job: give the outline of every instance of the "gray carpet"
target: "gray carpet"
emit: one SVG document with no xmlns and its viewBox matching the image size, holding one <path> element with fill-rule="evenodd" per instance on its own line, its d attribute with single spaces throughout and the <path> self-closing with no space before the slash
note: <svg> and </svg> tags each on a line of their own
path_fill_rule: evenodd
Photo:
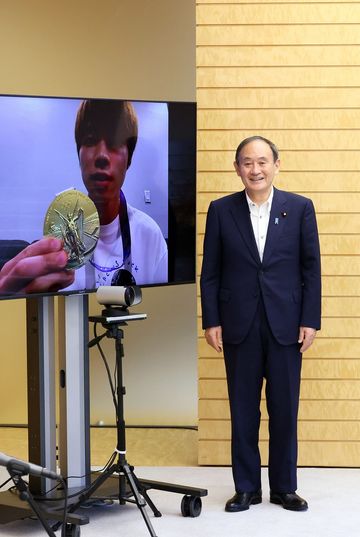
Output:
<svg viewBox="0 0 360 537">
<path fill-rule="evenodd" d="M 141 478 L 165 481 L 208 489 L 208 496 L 203 499 L 202 513 L 196 518 L 182 517 L 180 510 L 182 495 L 152 490 L 149 494 L 164 516 L 155 519 L 148 508 L 149 516 L 158 537 L 256 537 L 260 536 L 293 537 L 335 537 L 339 536 L 356 537 L 360 535 L 360 469 L 299 469 L 298 476 L 299 487 L 298 493 L 308 500 L 309 511 L 297 513 L 286 511 L 280 506 L 270 504 L 267 483 L 267 471 L 263 468 L 263 503 L 251 507 L 248 511 L 240 513 L 225 513 L 224 508 L 225 501 L 234 493 L 230 468 L 206 467 L 144 467 L 136 469 L 136 474 Z M 90 523 L 81 527 L 81 537 L 145 537 L 150 535 L 137 507 L 129 504 L 120 507 L 117 503 L 111 506 L 94 507 L 85 511 L 90 516 Z M 9 537 L 24 535 L 31 537 L 41 537 L 47 535 L 37 521 L 28 519 L 0 526 L 0 534 Z M 5 468 L 0 469 L 0 478 L 4 478 L 6 474 Z"/>
</svg>

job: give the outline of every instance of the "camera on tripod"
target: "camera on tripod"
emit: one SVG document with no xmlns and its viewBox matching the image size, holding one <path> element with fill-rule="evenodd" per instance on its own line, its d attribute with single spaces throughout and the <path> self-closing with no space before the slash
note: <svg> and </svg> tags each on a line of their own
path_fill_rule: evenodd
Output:
<svg viewBox="0 0 360 537">
<path fill-rule="evenodd" d="M 96 298 L 99 304 L 107 306 L 115 306 L 126 307 L 138 304 L 142 301 L 142 296 L 141 287 L 134 285 L 129 286 L 100 286 L 97 290 L 96 294 Z"/>
<path fill-rule="evenodd" d="M 144 319 L 147 317 L 145 313 L 129 313 L 128 307 L 141 303 L 142 299 L 142 295 L 141 288 L 136 285 L 127 285 L 125 286 L 101 286 L 97 289 L 96 296 L 97 302 L 106 307 L 102 311 L 102 317 L 90 318 L 90 320 L 95 320 L 105 323 L 115 323 L 121 321 L 139 320 Z"/>
</svg>

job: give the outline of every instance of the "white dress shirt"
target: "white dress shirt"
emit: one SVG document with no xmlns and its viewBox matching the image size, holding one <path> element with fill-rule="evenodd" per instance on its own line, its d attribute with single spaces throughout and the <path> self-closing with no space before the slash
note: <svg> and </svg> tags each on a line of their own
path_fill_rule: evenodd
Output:
<svg viewBox="0 0 360 537">
<path fill-rule="evenodd" d="M 255 239 L 261 261 L 262 261 L 266 240 L 269 221 L 273 197 L 273 186 L 267 201 L 260 205 L 255 204 L 249 197 L 246 192 L 246 197 L 249 207 L 250 216 Z"/>
</svg>

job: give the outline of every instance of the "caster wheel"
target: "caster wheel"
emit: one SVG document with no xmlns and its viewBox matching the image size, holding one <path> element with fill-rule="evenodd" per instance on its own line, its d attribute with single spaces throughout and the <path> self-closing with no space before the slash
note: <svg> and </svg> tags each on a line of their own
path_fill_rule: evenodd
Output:
<svg viewBox="0 0 360 537">
<path fill-rule="evenodd" d="M 80 535 L 80 526 L 75 524 L 70 524 L 69 522 L 66 526 L 66 531 L 65 533 L 66 537 L 79 537 Z"/>
<path fill-rule="evenodd" d="M 181 512 L 184 517 L 197 517 L 200 515 L 202 507 L 202 502 L 200 497 L 187 495 L 183 497 L 181 504 Z"/>
</svg>

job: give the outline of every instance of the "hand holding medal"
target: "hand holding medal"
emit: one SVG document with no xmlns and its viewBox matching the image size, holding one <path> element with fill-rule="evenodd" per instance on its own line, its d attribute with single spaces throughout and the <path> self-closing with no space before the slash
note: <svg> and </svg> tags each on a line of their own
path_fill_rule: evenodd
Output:
<svg viewBox="0 0 360 537">
<path fill-rule="evenodd" d="M 96 207 L 89 197 L 76 189 L 68 189 L 57 195 L 49 207 L 46 214 L 44 225 L 44 235 L 49 235 L 62 240 L 64 249 L 68 255 L 67 268 L 79 268 L 83 266 L 91 256 L 96 246 L 98 240 L 100 227 L 99 219 Z"/>
</svg>

